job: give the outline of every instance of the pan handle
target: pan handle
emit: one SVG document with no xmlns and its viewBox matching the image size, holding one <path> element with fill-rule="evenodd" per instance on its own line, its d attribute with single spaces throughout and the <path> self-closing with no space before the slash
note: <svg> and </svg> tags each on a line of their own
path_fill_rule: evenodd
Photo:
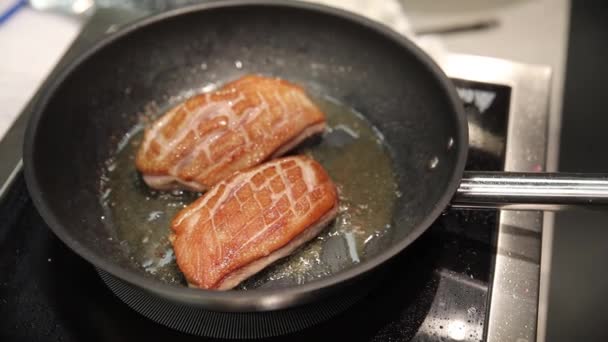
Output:
<svg viewBox="0 0 608 342">
<path fill-rule="evenodd" d="M 559 210 L 574 206 L 587 206 L 608 205 L 608 174 L 553 173 L 487 172 L 473 172 L 465 171 L 462 181 L 452 201 L 452 207 L 459 208 L 491 208 L 515 210 Z"/>
</svg>

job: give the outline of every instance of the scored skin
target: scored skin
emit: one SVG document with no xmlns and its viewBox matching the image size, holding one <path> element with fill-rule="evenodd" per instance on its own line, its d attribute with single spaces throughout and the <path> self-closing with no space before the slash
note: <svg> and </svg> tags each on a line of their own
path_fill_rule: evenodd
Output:
<svg viewBox="0 0 608 342">
<path fill-rule="evenodd" d="M 336 187 L 320 164 L 306 156 L 294 156 L 271 161 L 245 172 L 237 173 L 229 179 L 221 182 L 182 211 L 173 219 L 171 227 L 173 232 L 170 237 L 179 267 L 185 276 L 190 286 L 205 289 L 226 290 L 232 288 L 245 279 L 279 258 L 288 255 L 300 245 L 317 235 L 326 224 L 337 215 L 338 197 Z"/>
<path fill-rule="evenodd" d="M 248 75 L 227 84 L 215 92 L 196 95 L 169 111 L 147 128 L 136 158 L 136 166 L 148 186 L 161 190 L 166 190 L 178 188 L 196 191 L 205 191 L 218 182 L 231 176 L 234 172 L 249 169 L 269 159 L 283 154 L 307 137 L 323 132 L 325 128 L 325 116 L 307 96 L 302 88 L 284 80 L 256 75 Z"/>
</svg>

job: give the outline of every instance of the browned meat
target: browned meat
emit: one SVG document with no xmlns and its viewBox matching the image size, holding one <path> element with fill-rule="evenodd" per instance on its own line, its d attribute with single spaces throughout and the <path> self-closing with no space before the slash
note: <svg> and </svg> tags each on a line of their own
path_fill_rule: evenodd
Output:
<svg viewBox="0 0 608 342">
<path fill-rule="evenodd" d="M 306 156 L 295 156 L 271 161 L 246 172 L 239 172 L 229 179 L 221 182 L 200 198 L 179 213 L 173 220 L 171 238 L 178 265 L 191 286 L 206 289 L 230 289 L 275 261 L 290 254 L 298 247 L 316 236 L 337 214 L 338 198 L 336 187 L 320 164 Z"/>
<path fill-rule="evenodd" d="M 198 191 L 206 190 L 218 182 L 229 177 L 236 171 L 249 169 L 268 159 L 281 155 L 311 135 L 321 132 L 325 127 L 325 116 L 311 101 L 300 87 L 280 79 L 249 75 L 227 84 L 218 91 L 197 95 L 174 108 L 160 118 L 147 129 L 136 159 L 136 165 L 148 186 L 159 189 L 183 188 Z"/>
</svg>

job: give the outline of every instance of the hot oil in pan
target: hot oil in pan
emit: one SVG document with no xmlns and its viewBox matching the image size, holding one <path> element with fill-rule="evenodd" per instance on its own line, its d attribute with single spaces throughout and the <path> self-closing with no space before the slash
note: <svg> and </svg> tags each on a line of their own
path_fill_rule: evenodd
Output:
<svg viewBox="0 0 608 342">
<path fill-rule="evenodd" d="M 328 128 L 323 137 L 312 141 L 299 148 L 296 152 L 310 155 L 324 166 L 339 188 L 340 196 L 340 210 L 336 220 L 315 239 L 290 256 L 277 262 L 240 285 L 240 289 L 275 287 L 304 283 L 345 269 L 362 261 L 380 245 L 379 241 L 388 237 L 394 204 L 398 193 L 391 160 L 380 133 L 360 115 L 346 106 L 327 98 L 315 98 L 315 102 L 327 114 Z M 116 235 L 133 262 L 152 276 L 166 282 L 186 285 L 185 281 L 176 264 L 172 249 L 168 240 L 170 220 L 185 206 L 196 199 L 201 194 L 177 191 L 165 192 L 151 190 L 143 182 L 134 165 L 134 158 L 142 138 L 142 126 L 136 126 L 122 141 L 116 155 L 108 163 L 102 184 L 102 202 L 106 210 L 106 222 L 115 227 Z"/>
<path fill-rule="evenodd" d="M 146 186 L 135 167 L 135 156 L 143 137 L 143 125 L 137 125 L 125 136 L 119 145 L 118 153 L 107 163 L 106 171 L 102 185 L 102 195 L 101 199 L 106 213 L 106 223 L 115 229 L 115 234 L 131 259 L 136 265 L 143 268 L 148 274 L 170 283 L 184 283 L 183 277 L 176 265 L 172 249 L 168 240 L 169 228 L 172 218 L 182 209 L 197 198 L 201 194 L 182 191 L 163 192 L 154 190 Z"/>
</svg>

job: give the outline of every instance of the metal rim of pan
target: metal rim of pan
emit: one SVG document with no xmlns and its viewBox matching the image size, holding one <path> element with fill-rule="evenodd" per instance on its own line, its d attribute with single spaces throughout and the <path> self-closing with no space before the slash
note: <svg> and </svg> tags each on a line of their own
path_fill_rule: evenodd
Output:
<svg viewBox="0 0 608 342">
<path fill-rule="evenodd" d="M 422 234 L 435 220 L 449 204 L 461 180 L 464 170 L 468 146 L 468 128 L 465 114 L 454 88 L 450 81 L 432 59 L 411 41 L 382 24 L 346 11 L 318 4 L 299 2 L 285 2 L 277 0 L 228 0 L 211 2 L 189 6 L 147 17 L 129 24 L 114 34 L 99 41 L 63 69 L 57 78 L 49 83 L 43 97 L 36 105 L 26 131 L 24 143 L 24 170 L 26 182 L 34 203 L 41 215 L 52 230 L 65 244 L 90 263 L 125 281 L 159 296 L 185 304 L 199 306 L 218 311 L 237 312 L 267 311 L 281 309 L 317 300 L 346 284 L 367 273 L 402 251 Z M 281 289 L 261 289 L 250 291 L 210 291 L 173 286 L 151 279 L 122 267 L 93 252 L 70 235 L 63 226 L 60 218 L 55 215 L 45 203 L 40 195 L 41 187 L 34 173 L 34 138 L 37 134 L 39 121 L 44 115 L 44 109 L 60 85 L 80 65 L 103 48 L 141 28 L 161 22 L 168 19 L 195 12 L 239 6 L 260 6 L 295 9 L 347 20 L 368 30 L 374 31 L 411 53 L 416 59 L 435 79 L 443 89 L 456 117 L 456 162 L 449 179 L 448 185 L 430 213 L 406 237 L 383 252 L 337 274 L 297 286 Z"/>
</svg>

